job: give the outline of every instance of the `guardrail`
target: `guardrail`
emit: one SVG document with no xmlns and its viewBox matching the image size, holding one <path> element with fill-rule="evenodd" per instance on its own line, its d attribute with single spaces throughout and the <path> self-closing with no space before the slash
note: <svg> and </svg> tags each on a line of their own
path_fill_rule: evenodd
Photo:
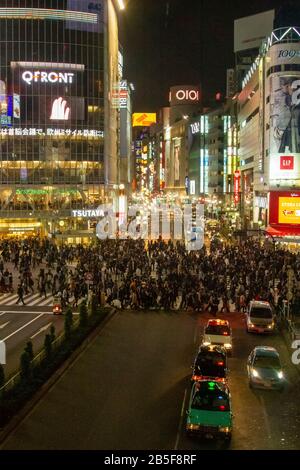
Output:
<svg viewBox="0 0 300 470">
<path fill-rule="evenodd" d="M 290 305 L 288 301 L 284 301 L 283 303 L 283 307 L 279 308 L 278 315 L 281 326 L 287 329 L 289 335 L 292 341 L 297 340 L 295 339 L 300 339 L 300 323 L 294 321 L 293 317 L 292 317 L 290 309 Z"/>
</svg>

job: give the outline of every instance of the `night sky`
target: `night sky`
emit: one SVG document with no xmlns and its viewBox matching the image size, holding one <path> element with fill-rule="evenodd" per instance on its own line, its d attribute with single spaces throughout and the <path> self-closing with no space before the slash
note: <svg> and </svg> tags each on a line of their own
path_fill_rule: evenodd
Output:
<svg viewBox="0 0 300 470">
<path fill-rule="evenodd" d="M 218 91 L 225 92 L 226 84 L 226 69 L 234 66 L 233 43 L 234 19 L 279 7 L 287 4 L 287 0 L 149 0 L 127 0 L 127 8 L 120 16 L 120 38 L 124 49 L 125 63 L 124 77 L 133 82 L 136 88 L 134 96 L 134 111 L 156 111 L 163 106 L 168 106 L 168 93 L 170 86 L 184 84 L 202 84 L 204 102 L 208 102 Z"/>
</svg>

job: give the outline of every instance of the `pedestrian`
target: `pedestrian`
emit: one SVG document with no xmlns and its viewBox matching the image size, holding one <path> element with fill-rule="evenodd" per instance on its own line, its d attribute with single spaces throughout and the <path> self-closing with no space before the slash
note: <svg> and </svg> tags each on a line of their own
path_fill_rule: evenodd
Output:
<svg viewBox="0 0 300 470">
<path fill-rule="evenodd" d="M 23 299 L 24 291 L 22 284 L 19 284 L 17 289 L 18 299 L 16 303 L 17 305 L 20 302 L 22 302 L 24 306 L 25 305 L 24 298 Z"/>
</svg>

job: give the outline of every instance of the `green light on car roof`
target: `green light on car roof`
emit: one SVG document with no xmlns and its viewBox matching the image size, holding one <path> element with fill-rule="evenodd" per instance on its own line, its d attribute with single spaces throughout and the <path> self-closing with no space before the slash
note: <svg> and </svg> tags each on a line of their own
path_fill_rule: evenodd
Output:
<svg viewBox="0 0 300 470">
<path fill-rule="evenodd" d="M 208 385 L 209 389 L 213 390 L 215 387 L 215 383 L 213 382 L 209 382 Z"/>
</svg>

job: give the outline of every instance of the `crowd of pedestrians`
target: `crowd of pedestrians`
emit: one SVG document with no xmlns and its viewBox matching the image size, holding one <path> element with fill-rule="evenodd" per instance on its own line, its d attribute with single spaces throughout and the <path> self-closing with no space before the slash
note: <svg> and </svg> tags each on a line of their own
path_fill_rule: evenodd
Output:
<svg viewBox="0 0 300 470">
<path fill-rule="evenodd" d="M 259 243 L 252 241 L 243 242 L 238 245 L 216 246 L 212 244 L 209 251 L 205 247 L 200 251 L 187 251 L 182 243 L 157 241 L 146 243 L 141 240 L 108 240 L 99 242 L 92 246 L 59 246 L 49 239 L 29 238 L 25 240 L 3 239 L 0 243 L 0 287 L 2 292 L 15 290 L 18 295 L 17 303 L 26 304 L 26 294 L 37 293 L 46 299 L 48 295 L 59 296 L 63 305 L 77 306 L 81 298 L 87 297 L 89 293 L 95 294 L 102 305 L 109 304 L 124 309 L 160 309 L 169 310 L 176 309 L 200 312 L 207 310 L 216 315 L 218 311 L 244 311 L 250 299 L 266 300 L 279 308 L 285 299 L 289 297 L 295 312 L 300 311 L 300 261 L 300 255 L 279 249 L 275 251 L 262 247 Z"/>
</svg>

